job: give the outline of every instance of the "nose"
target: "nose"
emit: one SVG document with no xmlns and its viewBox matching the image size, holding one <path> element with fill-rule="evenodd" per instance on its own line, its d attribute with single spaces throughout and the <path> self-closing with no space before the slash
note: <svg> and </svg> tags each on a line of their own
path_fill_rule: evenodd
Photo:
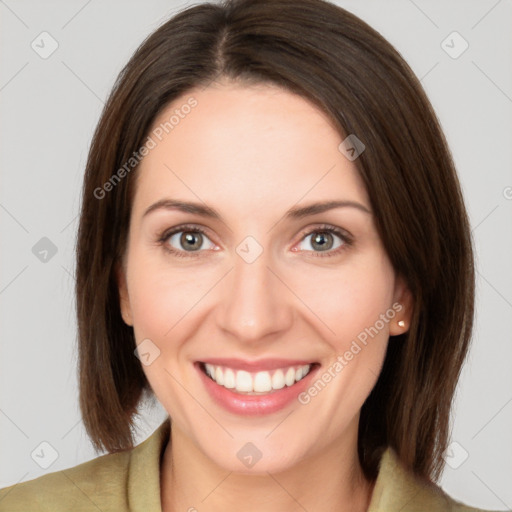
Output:
<svg viewBox="0 0 512 512">
<path fill-rule="evenodd" d="M 218 327 L 224 331 L 226 335 L 236 338 L 239 342 L 252 343 L 260 341 L 269 340 L 272 336 L 276 337 L 282 336 L 293 323 L 293 295 L 282 280 L 264 251 L 255 261 L 249 263 L 237 254 L 234 254 L 234 266 L 223 281 L 219 302 L 216 308 L 216 320 Z"/>
</svg>

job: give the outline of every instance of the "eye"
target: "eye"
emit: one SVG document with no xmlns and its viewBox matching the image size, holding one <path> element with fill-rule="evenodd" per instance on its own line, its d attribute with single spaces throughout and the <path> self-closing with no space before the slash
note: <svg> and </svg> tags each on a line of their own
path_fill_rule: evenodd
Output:
<svg viewBox="0 0 512 512">
<path fill-rule="evenodd" d="M 333 226 L 325 225 L 324 226 L 318 227 L 305 233 L 304 237 L 298 247 L 300 251 L 303 250 L 314 253 L 311 255 L 323 257 L 335 255 L 339 253 L 347 247 L 351 245 L 352 241 L 348 234 Z M 309 245 L 312 249 L 304 247 Z M 295 251 L 298 249 L 291 249 Z M 318 254 L 320 253 L 327 253 L 325 254 Z"/>
<path fill-rule="evenodd" d="M 166 250 L 180 257 L 194 256 L 195 255 L 190 253 L 200 252 L 206 249 L 214 250 L 215 246 L 207 236 L 204 230 L 197 226 L 181 226 L 165 232 L 158 241 L 161 242 Z"/>
<path fill-rule="evenodd" d="M 166 231 L 159 237 L 158 242 L 163 245 L 164 249 L 168 252 L 179 257 L 190 257 L 199 256 L 202 251 L 207 250 L 216 250 L 216 246 L 208 237 L 205 230 L 196 225 L 182 225 Z M 351 236 L 344 231 L 334 226 L 328 225 L 323 225 L 303 233 L 300 244 L 292 249 L 293 252 L 303 251 L 311 253 L 312 256 L 319 257 L 324 257 L 335 256 L 348 247 L 353 243 Z M 305 245 L 309 245 L 312 249 L 305 247 Z"/>
</svg>

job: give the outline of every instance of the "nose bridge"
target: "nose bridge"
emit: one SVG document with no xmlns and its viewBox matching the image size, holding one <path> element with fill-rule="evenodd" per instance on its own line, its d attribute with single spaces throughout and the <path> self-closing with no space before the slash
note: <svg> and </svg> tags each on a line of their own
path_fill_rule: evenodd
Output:
<svg viewBox="0 0 512 512">
<path fill-rule="evenodd" d="M 280 281 L 268 267 L 272 268 L 272 259 L 269 251 L 258 250 L 250 240 L 239 244 L 233 257 L 233 270 L 227 275 L 217 309 L 217 321 L 220 328 L 229 332 L 241 341 L 256 341 L 270 334 L 275 334 L 289 327 L 292 319 L 292 314 L 289 295 Z"/>
</svg>

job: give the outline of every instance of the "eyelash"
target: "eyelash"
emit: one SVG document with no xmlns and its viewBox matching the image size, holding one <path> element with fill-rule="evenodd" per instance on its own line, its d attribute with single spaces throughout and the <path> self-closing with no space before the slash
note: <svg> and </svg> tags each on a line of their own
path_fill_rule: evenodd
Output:
<svg viewBox="0 0 512 512">
<path fill-rule="evenodd" d="M 337 255 L 353 244 L 352 238 L 343 231 L 331 225 L 325 224 L 308 231 L 301 233 L 301 241 L 306 237 L 315 233 L 330 233 L 337 236 L 342 240 L 343 244 L 335 250 L 325 251 L 306 251 L 312 253 L 313 257 L 331 257 Z M 165 231 L 158 237 L 157 242 L 163 246 L 164 250 L 174 256 L 186 258 L 191 257 L 197 257 L 201 251 L 184 251 L 173 249 L 166 243 L 171 236 L 177 233 L 184 232 L 200 233 L 208 238 L 206 231 L 199 226 L 195 225 L 182 225 Z"/>
</svg>

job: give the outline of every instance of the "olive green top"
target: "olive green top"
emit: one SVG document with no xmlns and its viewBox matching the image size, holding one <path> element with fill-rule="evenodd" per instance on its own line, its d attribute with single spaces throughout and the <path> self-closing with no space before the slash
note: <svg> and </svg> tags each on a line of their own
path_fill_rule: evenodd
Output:
<svg viewBox="0 0 512 512">
<path fill-rule="evenodd" d="M 0 512 L 33 512 L 37 511 L 64 512 L 100 511 L 105 512 L 161 512 L 160 489 L 160 461 L 169 438 L 170 423 L 169 416 L 149 438 L 131 450 L 101 456 L 71 468 L 47 474 L 32 480 L 13 485 L 0 490 Z M 425 484 L 406 471 L 400 464 L 393 449 L 388 448 L 382 456 L 377 479 L 368 512 L 478 512 L 479 509 L 469 507 L 452 499 L 437 486 Z"/>
</svg>

